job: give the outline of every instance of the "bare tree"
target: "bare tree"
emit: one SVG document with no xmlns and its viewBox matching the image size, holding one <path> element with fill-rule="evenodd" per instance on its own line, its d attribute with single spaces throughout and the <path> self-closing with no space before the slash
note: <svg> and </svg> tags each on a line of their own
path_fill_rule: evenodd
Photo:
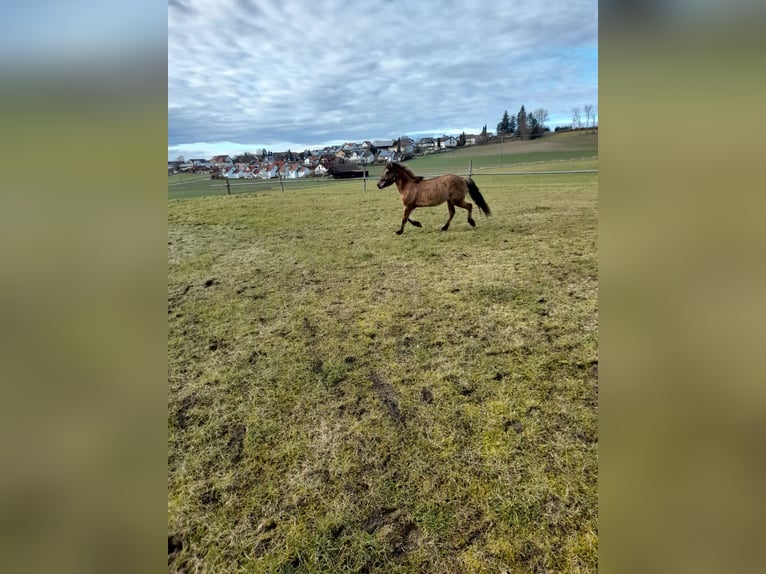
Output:
<svg viewBox="0 0 766 574">
<path fill-rule="evenodd" d="M 575 129 L 581 128 L 580 109 L 578 108 L 573 108 L 572 113 L 573 113 L 573 117 L 572 121 L 573 123 L 572 127 Z"/>
<path fill-rule="evenodd" d="M 544 128 L 549 118 L 548 110 L 541 108 L 534 111 L 533 114 L 538 123 L 540 128 Z"/>
<path fill-rule="evenodd" d="M 585 113 L 586 119 L 585 127 L 587 128 L 591 122 L 591 118 L 595 119 L 593 112 L 594 106 L 589 104 L 583 107 Z"/>
</svg>

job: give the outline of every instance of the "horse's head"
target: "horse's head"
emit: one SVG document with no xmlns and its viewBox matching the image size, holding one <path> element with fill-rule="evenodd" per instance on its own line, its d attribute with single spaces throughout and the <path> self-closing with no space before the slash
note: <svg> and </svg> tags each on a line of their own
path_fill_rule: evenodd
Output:
<svg viewBox="0 0 766 574">
<path fill-rule="evenodd" d="M 393 162 L 388 162 L 382 174 L 377 183 L 377 187 L 380 189 L 387 187 L 396 182 L 397 176 L 396 164 Z"/>
</svg>

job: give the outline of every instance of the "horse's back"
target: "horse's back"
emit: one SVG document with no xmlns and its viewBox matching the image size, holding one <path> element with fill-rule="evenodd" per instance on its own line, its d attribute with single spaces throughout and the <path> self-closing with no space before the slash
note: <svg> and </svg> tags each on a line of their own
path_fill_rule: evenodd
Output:
<svg viewBox="0 0 766 574">
<path fill-rule="evenodd" d="M 434 178 L 421 180 L 411 184 L 402 192 L 402 201 L 405 205 L 409 204 L 418 207 L 424 207 L 435 206 L 448 201 L 460 201 L 465 197 L 467 190 L 467 185 L 463 177 L 453 174 L 446 174 Z"/>
</svg>

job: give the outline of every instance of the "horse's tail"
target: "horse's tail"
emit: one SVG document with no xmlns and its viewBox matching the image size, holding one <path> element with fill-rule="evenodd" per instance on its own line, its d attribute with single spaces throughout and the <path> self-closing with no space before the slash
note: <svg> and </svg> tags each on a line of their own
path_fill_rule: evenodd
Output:
<svg viewBox="0 0 766 574">
<path fill-rule="evenodd" d="M 483 212 L 485 216 L 491 216 L 491 212 L 490 208 L 483 197 L 474 181 L 470 177 L 466 177 L 465 180 L 467 184 L 470 197 L 474 200 L 479 209 Z"/>
</svg>

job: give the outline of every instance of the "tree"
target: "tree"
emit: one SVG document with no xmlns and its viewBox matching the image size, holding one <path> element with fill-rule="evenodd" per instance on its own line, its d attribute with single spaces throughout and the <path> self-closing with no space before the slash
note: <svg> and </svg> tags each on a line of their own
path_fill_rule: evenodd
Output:
<svg viewBox="0 0 766 574">
<path fill-rule="evenodd" d="M 480 134 L 479 141 L 482 143 L 486 143 L 488 139 L 487 128 L 486 124 L 485 124 L 482 129 L 481 133 Z"/>
<path fill-rule="evenodd" d="M 178 157 L 177 155 L 176 161 L 179 162 L 184 163 L 185 161 L 185 159 L 183 155 L 179 155 Z"/>
<path fill-rule="evenodd" d="M 577 129 L 581 127 L 580 110 L 579 108 L 573 108 L 572 112 L 573 114 L 573 119 L 572 123 L 573 125 L 573 129 Z"/>
<path fill-rule="evenodd" d="M 457 141 L 457 147 L 461 147 L 465 146 L 466 140 L 466 135 L 464 131 L 458 136 Z"/>
<path fill-rule="evenodd" d="M 243 152 L 242 154 L 238 155 L 233 159 L 234 163 L 238 163 L 249 164 L 253 162 L 256 158 L 254 154 L 247 152 Z"/>
<path fill-rule="evenodd" d="M 503 115 L 501 121 L 497 126 L 497 135 L 499 136 L 505 134 L 511 133 L 511 129 L 510 118 L 508 114 L 507 109 Z"/>
<path fill-rule="evenodd" d="M 534 114 L 535 113 L 530 113 L 527 118 L 527 123 L 528 135 L 529 139 L 534 139 L 538 137 L 542 134 L 542 130 L 537 119 Z"/>
<path fill-rule="evenodd" d="M 517 115 L 517 134 L 520 139 L 528 139 L 528 128 L 527 117 L 524 105 L 522 105 L 518 114 Z"/>
<path fill-rule="evenodd" d="M 595 120 L 595 117 L 593 115 L 593 105 L 587 104 L 589 105 L 584 105 L 583 107 L 585 114 L 586 120 L 585 127 L 587 128 L 591 121 L 591 117 Z"/>
<path fill-rule="evenodd" d="M 510 120 L 509 129 L 509 134 L 511 134 L 516 133 L 517 129 L 516 118 L 511 116 Z"/>
<path fill-rule="evenodd" d="M 534 111 L 534 115 L 541 129 L 543 129 L 549 118 L 548 111 L 542 108 L 540 108 Z"/>
<path fill-rule="evenodd" d="M 550 129 L 544 127 L 537 114 L 540 110 L 539 110 L 534 113 L 529 113 L 528 119 L 529 139 L 535 139 L 543 136 L 544 133 Z M 546 110 L 542 110 L 544 112 Z"/>
</svg>

